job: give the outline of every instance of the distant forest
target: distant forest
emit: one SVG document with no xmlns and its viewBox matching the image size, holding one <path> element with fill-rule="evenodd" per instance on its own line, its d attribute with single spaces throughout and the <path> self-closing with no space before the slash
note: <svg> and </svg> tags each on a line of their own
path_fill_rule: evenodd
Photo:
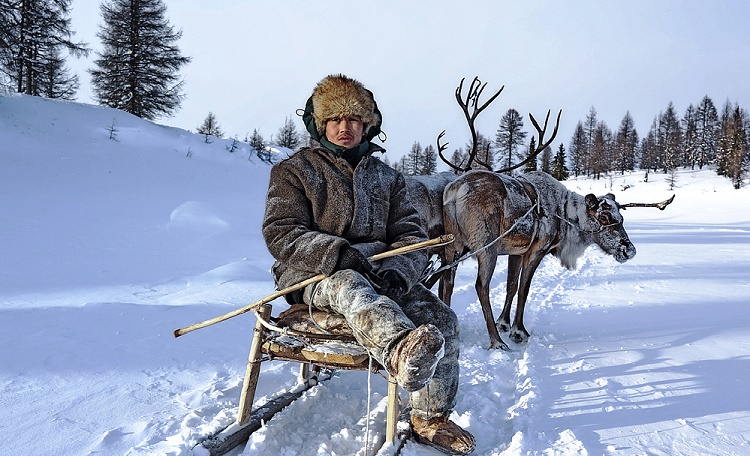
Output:
<svg viewBox="0 0 750 456">
<path fill-rule="evenodd" d="M 554 152 L 549 146 L 523 168 L 523 172 L 538 170 L 548 172 L 561 181 L 571 176 L 587 176 L 599 179 L 608 174 L 643 170 L 647 179 L 649 172 L 673 173 L 679 168 L 701 169 L 707 166 L 714 167 L 717 173 L 730 179 L 736 189 L 742 187 L 750 169 L 750 156 L 748 152 L 748 139 L 750 131 L 750 117 L 745 109 L 727 100 L 719 111 L 710 96 L 705 96 L 695 105 L 691 104 L 680 117 L 671 102 L 655 116 L 648 132 L 641 137 L 635 127 L 634 119 L 627 111 L 614 132 L 604 120 L 599 120 L 596 109 L 592 107 L 584 120 L 579 120 L 566 148 L 562 142 Z M 523 160 L 535 146 L 536 138 L 532 136 L 527 142 L 522 119 L 516 110 L 510 108 L 500 121 L 494 140 L 478 133 L 478 157 L 484 162 L 495 167 L 508 167 Z M 393 166 L 408 175 L 435 173 L 438 156 L 434 147 L 430 145 L 423 147 L 415 141 L 409 153 Z M 471 144 L 453 151 L 451 161 L 458 164 L 464 160 Z"/>
<path fill-rule="evenodd" d="M 710 165 L 719 174 L 730 179 L 736 189 L 744 185 L 750 169 L 748 142 L 750 119 L 746 110 L 728 100 L 718 109 L 710 97 L 706 96 L 679 116 L 671 102 L 655 116 L 648 132 L 637 132 L 631 113 L 626 113 L 615 131 L 599 118 L 593 106 L 584 120 L 579 121 L 566 147 L 562 141 L 554 152 L 549 146 L 517 172 L 543 170 L 563 181 L 571 176 L 590 176 L 597 179 L 612 173 L 643 170 L 647 179 L 649 172 L 673 173 L 679 168 L 702 168 Z M 94 97 L 99 104 L 123 110 L 148 120 L 173 114 L 179 107 L 185 95 L 179 69 L 191 59 L 182 55 L 176 43 L 182 35 L 166 19 L 166 7 L 162 0 L 107 0 L 100 5 L 103 24 L 98 34 L 103 49 L 94 61 L 95 67 L 90 70 Z M 67 56 L 87 56 L 91 51 L 87 43 L 73 41 L 70 17 L 71 0 L 0 0 L 0 91 L 21 93 L 55 99 L 74 100 L 79 87 L 79 79 L 66 65 Z M 500 120 L 494 137 L 477 133 L 477 158 L 491 167 L 507 168 L 525 159 L 530 150 L 535 150 L 537 138 L 524 131 L 523 117 L 511 107 Z M 409 152 L 393 166 L 406 174 L 434 174 L 437 170 L 439 158 L 435 147 L 414 142 Z M 311 143 L 309 137 L 298 133 L 290 116 L 274 137 L 266 141 L 256 129 L 245 141 L 258 151 L 266 151 L 269 143 L 292 149 Z M 197 130 L 207 138 L 223 136 L 216 118 L 211 112 Z M 454 150 L 449 158 L 454 163 L 462 163 L 472 144 Z"/>
</svg>

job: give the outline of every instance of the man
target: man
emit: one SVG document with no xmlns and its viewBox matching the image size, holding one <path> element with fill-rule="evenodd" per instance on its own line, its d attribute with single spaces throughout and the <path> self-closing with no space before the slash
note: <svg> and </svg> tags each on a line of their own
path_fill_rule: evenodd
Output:
<svg viewBox="0 0 750 456">
<path fill-rule="evenodd" d="M 306 104 L 303 120 L 312 137 L 321 147 L 305 147 L 272 168 L 262 234 L 274 259 L 273 274 L 281 289 L 323 272 L 328 278 L 286 297 L 291 302 L 303 302 L 319 309 L 344 315 L 356 338 L 377 362 L 396 378 L 400 386 L 410 393 L 412 427 L 417 440 L 451 454 L 470 454 L 475 446 L 474 436 L 447 419 L 454 405 L 458 382 L 458 329 L 456 314 L 418 281 L 427 263 L 426 251 L 418 251 L 385 259 L 371 265 L 366 258 L 380 252 L 425 240 L 426 235 L 418 214 L 409 201 L 403 176 L 372 155 L 385 150 L 369 141 L 379 134 L 382 119 L 372 94 L 359 82 L 342 75 L 330 75 L 318 84 Z"/>
</svg>

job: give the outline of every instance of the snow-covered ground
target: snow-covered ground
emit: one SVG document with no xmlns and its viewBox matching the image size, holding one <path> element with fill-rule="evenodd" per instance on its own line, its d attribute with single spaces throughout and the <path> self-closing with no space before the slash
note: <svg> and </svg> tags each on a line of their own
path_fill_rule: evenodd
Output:
<svg viewBox="0 0 750 456">
<path fill-rule="evenodd" d="M 0 96 L 0 420 L 0 453 L 12 455 L 188 455 L 198 438 L 234 420 L 254 322 L 250 313 L 175 339 L 171 331 L 227 312 L 271 293 L 270 259 L 259 232 L 269 169 L 245 149 L 230 154 L 223 139 L 207 145 L 202 136 L 153 124 L 111 109 L 23 96 Z M 626 227 L 639 253 L 623 265 L 591 247 L 573 272 L 562 269 L 554 258 L 545 259 L 534 280 L 525 322 L 533 335 L 527 345 L 512 344 L 512 353 L 486 350 L 488 338 L 473 284 L 477 264 L 470 259 L 460 266 L 453 306 L 461 323 L 461 384 L 454 418 L 477 436 L 477 455 L 742 454 L 750 453 L 750 396 L 745 382 L 750 369 L 750 189 L 733 190 L 728 180 L 707 171 L 682 171 L 672 192 L 662 174 L 651 173 L 646 183 L 641 172 L 599 181 L 571 180 L 565 184 L 577 193 L 615 193 L 619 202 L 660 201 L 675 193 L 677 199 L 665 210 L 631 208 L 625 212 Z M 314 388 L 260 429 L 246 446 L 234 452 L 245 455 L 364 455 L 369 376 L 363 372 L 344 372 Z M 281 389 L 294 387 L 297 366 L 265 362 L 256 400 L 264 401 Z M 370 377 L 370 436 L 383 433 L 385 379 Z M 504 294 L 505 265 L 501 258 L 491 293 L 497 316 Z M 409 441 L 402 455 L 436 455 L 436 451 Z"/>
</svg>

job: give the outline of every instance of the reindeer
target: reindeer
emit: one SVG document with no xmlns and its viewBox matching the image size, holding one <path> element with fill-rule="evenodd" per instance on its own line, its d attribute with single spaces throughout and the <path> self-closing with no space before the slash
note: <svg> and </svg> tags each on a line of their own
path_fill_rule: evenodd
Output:
<svg viewBox="0 0 750 456">
<path fill-rule="evenodd" d="M 456 271 L 455 258 L 468 252 L 477 256 L 478 274 L 475 286 L 489 332 L 490 348 L 509 349 L 497 330 L 510 331 L 510 338 L 518 343 L 528 340 L 529 334 L 523 323 L 523 315 L 533 275 L 545 255 L 551 254 L 559 259 L 564 267 L 574 270 L 577 260 L 590 245 L 596 245 L 621 263 L 635 257 L 636 250 L 623 227 L 623 218 L 619 210 L 627 207 L 654 206 L 664 209 L 672 200 L 659 203 L 635 203 L 620 205 L 612 194 L 598 197 L 592 194 L 582 196 L 569 190 L 553 177 L 543 172 L 534 172 L 515 177 L 500 174 L 521 166 L 547 147 L 557 135 L 561 110 L 550 140 L 544 141 L 550 113 L 546 117 L 543 128 L 529 115 L 539 137 L 538 145 L 524 161 L 510 168 L 492 171 L 488 165 L 476 159 L 476 136 L 473 123 L 477 115 L 501 92 L 502 88 L 483 105 L 479 106 L 479 97 L 484 88 L 475 77 L 465 101 L 459 97 L 463 80 L 456 93 L 472 132 L 473 147 L 467 164 L 453 164 L 443 156 L 446 145 L 439 144 L 444 132 L 437 137 L 440 158 L 461 175 L 446 185 L 443 194 L 443 221 L 445 233 L 454 234 L 454 243 L 446 247 L 442 257 L 449 270 L 441 276 L 440 297 L 450 305 Z M 508 255 L 507 289 L 504 307 L 498 321 L 494 320 L 489 295 L 489 285 L 499 255 Z M 515 318 L 511 327 L 510 316 L 513 299 L 518 294 Z M 470 170 L 473 162 L 479 163 L 488 170 Z M 473 106 L 473 113 L 469 113 L 468 106 Z"/>
<path fill-rule="evenodd" d="M 438 152 L 442 160 L 455 170 L 447 171 L 432 175 L 407 175 L 405 178 L 410 197 L 419 214 L 429 238 L 434 238 L 445 233 L 443 218 L 443 195 L 445 187 L 456 179 L 460 173 L 470 170 L 472 162 L 476 162 L 488 168 L 490 167 L 477 158 L 477 140 L 478 136 L 474 122 L 477 116 L 504 91 L 504 85 L 482 105 L 477 105 L 479 98 L 487 84 L 482 84 L 478 77 L 474 77 L 464 100 L 463 91 L 464 77 L 455 91 L 455 97 L 464 114 L 470 129 L 473 147 L 469 152 L 465 167 L 457 167 L 447 160 L 443 154 L 447 144 L 441 145 L 440 140 L 447 133 L 443 131 L 438 137 Z M 510 171 L 524 165 L 539 154 L 551 141 L 543 147 L 538 147 L 528 155 L 526 159 L 513 166 L 495 171 L 500 173 Z M 436 282 L 449 272 L 433 274 L 424 279 L 424 283 L 428 288 L 432 288 Z M 446 264 L 444 251 L 442 247 L 437 247 L 429 250 L 429 254 L 438 256 L 442 264 Z M 534 117 L 530 115 L 532 121 L 539 132 L 541 140 L 544 134 L 539 128 Z M 443 298 L 442 285 L 439 289 L 440 298 Z M 469 106 L 473 106 L 473 111 L 469 113 Z M 556 119 L 558 126 L 560 116 Z M 553 137 L 557 130 L 557 125 Z"/>
</svg>

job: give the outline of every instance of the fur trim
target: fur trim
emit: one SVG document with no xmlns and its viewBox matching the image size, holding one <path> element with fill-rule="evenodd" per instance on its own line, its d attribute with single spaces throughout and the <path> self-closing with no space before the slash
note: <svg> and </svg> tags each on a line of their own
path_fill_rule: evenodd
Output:
<svg viewBox="0 0 750 456">
<path fill-rule="evenodd" d="M 325 123 L 332 118 L 355 115 L 360 117 L 365 125 L 365 135 L 372 125 L 378 124 L 381 120 L 380 115 L 376 112 L 374 99 L 372 93 L 368 90 L 358 81 L 340 74 L 328 76 L 318 83 L 312 94 L 313 111 L 316 127 L 322 137 L 325 133 Z"/>
</svg>

